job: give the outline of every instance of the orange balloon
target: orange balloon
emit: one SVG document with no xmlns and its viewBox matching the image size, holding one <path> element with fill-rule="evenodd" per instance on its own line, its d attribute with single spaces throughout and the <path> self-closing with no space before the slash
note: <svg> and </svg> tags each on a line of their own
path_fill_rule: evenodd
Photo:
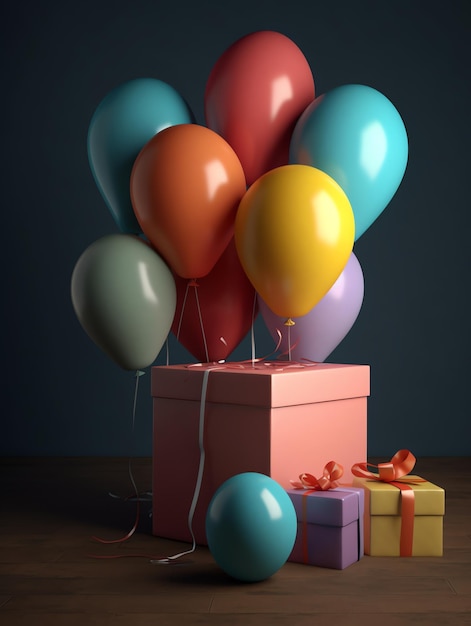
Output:
<svg viewBox="0 0 471 626">
<path fill-rule="evenodd" d="M 210 272 L 228 245 L 234 233 L 235 217 L 239 203 L 246 190 L 246 181 L 242 166 L 236 154 L 229 144 L 217 133 L 205 127 L 195 124 L 182 124 L 167 128 L 154 136 L 143 148 L 135 161 L 131 175 L 130 190 L 134 212 L 144 234 L 177 275 L 191 279 L 205 276 Z"/>
</svg>

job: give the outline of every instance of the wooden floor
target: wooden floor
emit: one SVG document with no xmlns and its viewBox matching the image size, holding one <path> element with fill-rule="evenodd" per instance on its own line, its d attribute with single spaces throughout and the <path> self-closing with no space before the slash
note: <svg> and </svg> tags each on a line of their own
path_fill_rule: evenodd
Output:
<svg viewBox="0 0 471 626">
<path fill-rule="evenodd" d="M 454 625 L 471 624 L 471 458 L 426 458 L 418 460 L 414 472 L 446 488 L 446 512 L 444 520 L 444 556 L 424 558 L 365 557 L 357 563 L 341 571 L 287 563 L 270 579 L 257 583 L 240 583 L 230 578 L 217 567 L 206 547 L 199 547 L 186 562 L 168 566 L 151 564 L 150 558 L 171 555 L 189 545 L 156 538 L 150 534 L 149 503 L 142 503 L 139 527 L 128 541 L 107 546 L 92 540 L 93 534 L 105 539 L 120 538 L 131 529 L 135 520 L 136 503 L 110 497 L 109 492 L 125 497 L 131 493 L 127 459 L 66 458 L 26 459 L 4 458 L 0 463 L 0 625 L 60 626 L 225 625 L 353 626 Z M 133 459 L 133 474 L 140 490 L 150 489 L 150 459 Z M 120 554 L 135 555 L 128 558 L 98 559 L 92 556 L 112 556 Z"/>
</svg>

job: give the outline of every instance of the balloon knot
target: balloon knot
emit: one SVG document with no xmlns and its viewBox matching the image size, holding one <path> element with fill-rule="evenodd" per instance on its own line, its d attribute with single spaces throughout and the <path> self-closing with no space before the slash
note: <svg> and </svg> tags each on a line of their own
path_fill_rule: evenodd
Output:
<svg viewBox="0 0 471 626">
<path fill-rule="evenodd" d="M 198 284 L 196 279 L 191 279 L 190 281 L 189 279 L 188 286 L 191 287 L 199 287 L 199 284 Z"/>
<path fill-rule="evenodd" d="M 285 326 L 294 326 L 295 324 L 295 322 L 290 318 L 288 318 L 284 323 Z"/>
</svg>

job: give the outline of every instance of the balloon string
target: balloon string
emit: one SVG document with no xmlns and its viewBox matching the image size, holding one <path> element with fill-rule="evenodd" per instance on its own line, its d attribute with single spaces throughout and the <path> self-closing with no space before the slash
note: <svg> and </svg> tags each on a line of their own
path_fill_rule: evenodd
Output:
<svg viewBox="0 0 471 626">
<path fill-rule="evenodd" d="M 193 529 L 193 519 L 195 510 L 198 502 L 203 476 L 205 460 L 204 437 L 204 423 L 207 391 L 209 374 L 212 368 L 203 371 L 203 378 L 200 405 L 198 438 L 200 457 L 197 478 L 193 496 L 188 516 L 188 526 L 192 539 L 192 547 L 188 550 L 181 552 L 165 558 L 151 560 L 151 564 L 168 564 L 174 560 L 191 553 L 195 551 L 196 547 L 196 540 Z"/>
<path fill-rule="evenodd" d="M 138 490 L 133 476 L 131 458 L 131 456 L 128 463 L 129 474 L 135 493 L 134 495 L 123 499 L 126 500 L 136 500 L 136 515 L 134 524 L 130 531 L 123 537 L 115 540 L 105 540 L 94 536 L 92 538 L 100 543 L 107 544 L 122 543 L 130 539 L 136 530 L 138 525 L 140 512 L 139 501 L 149 501 L 149 496 L 153 495 L 148 492 L 143 492 L 144 498 Z M 158 558 L 157 556 L 141 553 L 121 553 L 123 554 L 104 555 L 88 554 L 89 557 L 97 559 L 107 559 L 130 558 L 132 557 L 154 559 Z M 138 370 L 136 372 L 136 381 L 133 406 L 132 426 L 134 435 L 135 420 L 138 392 L 138 387 L 139 379 L 145 372 Z M 108 494 L 114 498 L 121 498 L 112 493 Z"/>
<path fill-rule="evenodd" d="M 176 335 L 177 340 L 179 340 L 181 327 L 185 308 L 186 303 L 189 289 L 191 282 L 192 281 L 188 281 L 186 288 L 184 297 L 180 314 L 179 322 Z"/>
<path fill-rule="evenodd" d="M 255 347 L 255 338 L 254 329 L 255 315 L 257 300 L 257 293 L 258 292 L 254 291 L 254 297 L 252 313 L 251 337 L 251 352 L 252 362 L 254 365 L 255 361 L 255 356 L 256 352 Z"/>
<path fill-rule="evenodd" d="M 201 331 L 202 335 L 206 358 L 206 362 L 209 362 L 209 356 L 208 349 L 204 327 L 202 318 L 202 314 L 197 290 L 198 286 L 195 280 L 189 280 L 187 284 L 181 310 L 176 336 L 177 340 L 179 339 L 182 322 L 186 303 L 188 295 L 189 287 L 193 286 L 195 290 L 195 297 L 198 313 Z"/>
<path fill-rule="evenodd" d="M 200 324 L 203 340 L 205 351 L 206 358 L 206 362 L 209 362 L 209 355 L 208 350 L 205 333 L 203 323 L 201 310 L 199 300 L 197 288 L 196 284 L 195 286 L 195 296 Z"/>
<path fill-rule="evenodd" d="M 128 540 L 133 535 L 137 528 L 139 522 L 140 512 L 140 494 L 135 481 L 132 469 L 132 454 L 128 460 L 128 472 L 130 480 L 134 490 L 136 505 L 136 513 L 134 525 L 126 535 L 117 539 L 111 540 L 107 540 L 94 536 L 91 538 L 100 543 L 109 544 L 121 543 Z M 134 396 L 132 414 L 132 448 L 134 448 L 135 420 L 139 385 L 139 379 L 144 373 L 143 371 L 137 370 L 135 374 L 136 381 L 135 384 Z M 113 493 L 108 493 L 112 497 L 116 497 Z M 95 558 L 102 558 L 94 555 L 89 555 Z"/>
</svg>

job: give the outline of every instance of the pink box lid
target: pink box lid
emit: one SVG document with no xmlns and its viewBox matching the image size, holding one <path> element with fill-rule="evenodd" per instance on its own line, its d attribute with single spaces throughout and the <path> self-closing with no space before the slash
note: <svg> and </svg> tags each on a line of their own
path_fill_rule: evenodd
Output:
<svg viewBox="0 0 471 626">
<path fill-rule="evenodd" d="M 201 393 L 204 370 L 213 367 L 218 368 L 211 370 L 208 381 L 207 402 L 264 407 L 280 407 L 370 396 L 370 365 L 318 363 L 313 365 L 294 365 L 287 362 L 287 364 L 251 367 L 248 363 L 241 369 L 234 363 L 225 363 L 220 369 L 213 365 L 192 366 L 187 364 L 164 366 L 155 366 L 151 368 L 151 395 L 156 398 L 167 398 L 200 401 Z"/>
</svg>

